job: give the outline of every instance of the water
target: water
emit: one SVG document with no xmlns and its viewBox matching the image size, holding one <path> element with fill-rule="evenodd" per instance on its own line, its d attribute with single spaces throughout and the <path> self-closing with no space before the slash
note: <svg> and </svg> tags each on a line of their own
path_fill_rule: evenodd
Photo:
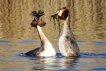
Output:
<svg viewBox="0 0 106 71">
<path fill-rule="evenodd" d="M 106 4 L 106 0 L 58 0 L 0 0 L 0 48 L 0 71 L 41 71 L 39 70 L 50 71 L 76 71 L 106 71 L 106 8 L 105 10 Z M 56 30 L 54 29 L 55 27 L 53 26 L 54 22 L 50 20 L 50 15 L 52 14 L 64 6 L 68 7 L 70 11 L 71 17 L 71 27 L 80 48 L 81 53 L 79 57 L 75 58 L 71 57 L 67 58 L 62 56 L 59 52 L 58 47 L 58 38 L 60 37 L 58 34 L 58 24 L 56 24 Z M 30 13 L 34 10 L 43 10 L 46 14 L 41 18 L 47 23 L 45 27 L 41 27 L 43 31 L 47 37 L 52 43 L 54 47 L 57 52 L 57 54 L 55 57 L 45 58 L 31 57 L 23 55 L 20 55 L 20 53 L 24 53 L 35 48 L 36 47 L 40 46 L 39 38 L 36 29 L 31 27 L 30 24 L 34 18 Z M 61 30 L 62 32 L 63 25 L 63 21 L 60 21 L 61 25 L 60 23 Z"/>
<path fill-rule="evenodd" d="M 105 53 L 106 47 L 106 41 L 92 41 L 94 42 L 88 41 L 90 42 L 83 40 L 77 40 L 77 42 L 80 48 L 81 52 L 79 57 L 63 57 L 59 52 L 57 44 L 55 47 L 57 53 L 55 57 L 43 58 L 36 57 L 30 56 L 22 55 L 19 53 L 30 51 L 28 50 L 34 49 L 35 45 L 36 47 L 40 45 L 39 41 L 37 40 L 24 40 L 16 42 L 13 42 L 9 40 L 0 40 L 0 71 L 38 71 L 36 70 L 41 71 L 41 70 L 44 71 L 67 71 L 65 70 L 70 71 L 105 71 L 106 69 L 106 51 Z M 57 43 L 57 41 L 50 41 L 54 44 L 53 45 Z"/>
</svg>

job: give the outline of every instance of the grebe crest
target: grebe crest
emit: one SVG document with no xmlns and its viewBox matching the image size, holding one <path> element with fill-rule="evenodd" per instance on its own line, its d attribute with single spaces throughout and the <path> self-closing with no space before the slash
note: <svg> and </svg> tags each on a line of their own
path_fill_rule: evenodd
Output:
<svg viewBox="0 0 106 71">
<path fill-rule="evenodd" d="M 32 27 L 37 27 L 38 24 L 41 28 L 42 27 L 46 25 L 46 24 L 40 17 L 44 15 L 44 12 L 40 10 L 38 12 L 34 11 L 32 11 L 32 15 L 35 17 L 31 24 Z"/>
</svg>

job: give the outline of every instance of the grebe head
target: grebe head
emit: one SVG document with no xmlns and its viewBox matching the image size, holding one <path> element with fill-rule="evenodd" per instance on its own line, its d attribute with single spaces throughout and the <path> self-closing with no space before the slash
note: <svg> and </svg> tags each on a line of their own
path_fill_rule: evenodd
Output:
<svg viewBox="0 0 106 71">
<path fill-rule="evenodd" d="M 67 18 L 69 11 L 66 7 L 64 7 L 60 9 L 54 14 L 50 16 L 53 18 L 56 18 L 57 17 L 61 20 L 65 20 Z"/>
<path fill-rule="evenodd" d="M 32 15 L 35 17 L 31 24 L 32 27 L 37 27 L 38 24 L 40 27 L 46 26 L 44 25 L 46 24 L 40 17 L 44 15 L 44 12 L 40 10 L 38 12 L 34 11 L 32 11 Z"/>
<path fill-rule="evenodd" d="M 66 7 L 62 7 L 64 8 L 59 9 L 57 12 L 50 16 L 50 20 L 53 19 L 54 21 L 54 26 L 56 26 L 55 22 L 55 18 L 57 20 L 59 28 L 59 36 L 60 34 L 60 21 L 58 20 L 65 20 L 67 18 L 69 11 Z"/>
<path fill-rule="evenodd" d="M 68 10 L 65 6 L 64 8 L 60 9 L 58 13 L 58 17 L 62 20 L 65 20 L 67 18 L 69 10 L 68 12 Z"/>
</svg>

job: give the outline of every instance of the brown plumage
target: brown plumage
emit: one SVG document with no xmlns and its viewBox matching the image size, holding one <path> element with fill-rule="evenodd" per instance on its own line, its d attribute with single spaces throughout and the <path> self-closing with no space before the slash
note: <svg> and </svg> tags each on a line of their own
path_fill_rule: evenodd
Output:
<svg viewBox="0 0 106 71">
<path fill-rule="evenodd" d="M 41 18 L 39 22 L 38 20 L 38 25 L 42 27 L 46 25 L 46 24 Z"/>
<path fill-rule="evenodd" d="M 37 27 L 38 22 L 34 19 L 31 24 L 32 27 Z"/>
<path fill-rule="evenodd" d="M 46 25 L 46 24 L 40 17 L 44 15 L 44 12 L 40 10 L 38 12 L 34 11 L 32 11 L 32 15 L 35 17 L 31 24 L 32 27 L 37 27 L 38 24 L 41 28 L 42 27 Z"/>
<path fill-rule="evenodd" d="M 64 20 L 65 20 L 68 15 L 69 10 L 65 7 L 61 9 L 60 8 L 60 13 L 58 13 L 59 19 Z"/>
<path fill-rule="evenodd" d="M 31 24 L 32 27 L 37 27 L 37 25 L 41 26 L 42 27 L 46 25 L 46 24 L 41 18 L 38 22 L 36 19 L 34 19 Z"/>
</svg>

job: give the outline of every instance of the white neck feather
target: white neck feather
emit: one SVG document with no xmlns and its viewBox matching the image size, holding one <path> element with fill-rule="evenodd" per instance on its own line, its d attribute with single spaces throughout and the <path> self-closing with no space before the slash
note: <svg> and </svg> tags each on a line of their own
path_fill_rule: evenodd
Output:
<svg viewBox="0 0 106 71">
<path fill-rule="evenodd" d="M 41 39 L 42 40 L 45 42 L 49 42 L 49 41 L 45 35 L 44 34 L 40 26 L 37 25 L 38 32 Z"/>
<path fill-rule="evenodd" d="M 70 19 L 70 15 L 68 15 L 64 23 L 63 30 L 63 35 L 70 35 L 70 38 L 71 36 L 74 40 L 75 39 L 72 31 L 71 30 L 70 23 L 71 23 Z"/>
</svg>

